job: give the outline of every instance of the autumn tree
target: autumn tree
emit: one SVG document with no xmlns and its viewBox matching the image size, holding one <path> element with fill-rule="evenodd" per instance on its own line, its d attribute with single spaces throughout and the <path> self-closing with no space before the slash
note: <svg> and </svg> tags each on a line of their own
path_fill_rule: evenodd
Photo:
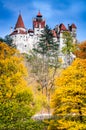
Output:
<svg viewBox="0 0 86 130">
<path fill-rule="evenodd" d="M 77 45 L 77 50 L 75 52 L 76 57 L 83 59 L 86 59 L 86 41 L 85 41 L 81 42 L 81 43 Z"/>
<path fill-rule="evenodd" d="M 54 110 L 53 113 L 53 119 L 50 121 L 49 130 L 85 130 L 86 128 L 86 60 L 80 59 L 76 59 L 72 64 L 72 65 L 68 67 L 68 68 L 64 70 L 60 77 L 56 79 L 55 83 L 56 85 L 56 89 L 55 94 L 53 94 L 52 100 L 51 104 Z"/>
<path fill-rule="evenodd" d="M 34 114 L 36 110 L 35 109 L 35 104 L 32 92 L 28 86 L 26 81 L 25 78 L 27 74 L 26 75 L 26 70 L 23 64 L 23 58 L 19 55 L 21 54 L 17 54 L 16 50 L 11 48 L 7 44 L 0 42 L 0 130 L 5 130 L 9 129 L 10 130 L 16 129 L 17 130 L 21 129 L 22 130 L 28 130 L 33 128 L 33 124 L 35 125 L 31 118 L 33 114 Z"/>
</svg>

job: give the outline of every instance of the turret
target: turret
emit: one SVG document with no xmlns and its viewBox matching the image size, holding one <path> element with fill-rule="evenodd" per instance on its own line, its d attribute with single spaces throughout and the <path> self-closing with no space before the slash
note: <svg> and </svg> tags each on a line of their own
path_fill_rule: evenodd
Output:
<svg viewBox="0 0 86 130">
<path fill-rule="evenodd" d="M 10 35 L 22 34 L 26 34 L 26 30 L 25 27 L 21 14 L 19 14 L 16 24 L 14 28 L 14 30 Z"/>
<path fill-rule="evenodd" d="M 72 24 L 70 27 L 70 32 L 71 30 L 72 37 L 76 38 L 76 29 L 77 29 L 75 25 L 76 24 Z"/>
<path fill-rule="evenodd" d="M 20 28 L 24 28 L 25 29 L 24 23 L 22 17 L 20 13 L 19 15 L 14 29 Z"/>
<path fill-rule="evenodd" d="M 36 17 L 36 18 L 33 19 L 33 29 L 35 34 L 41 34 L 45 26 L 45 20 L 42 18 L 42 14 L 39 12 L 41 11 L 39 11 Z"/>
</svg>

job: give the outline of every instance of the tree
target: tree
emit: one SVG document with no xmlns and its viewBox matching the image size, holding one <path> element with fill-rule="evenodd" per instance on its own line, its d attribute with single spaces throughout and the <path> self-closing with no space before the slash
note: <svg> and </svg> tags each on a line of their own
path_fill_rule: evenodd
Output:
<svg viewBox="0 0 86 130">
<path fill-rule="evenodd" d="M 64 70 L 60 77 L 56 79 L 56 83 L 55 81 L 57 87 L 55 93 L 52 98 L 52 102 L 51 103 L 54 110 L 53 113 L 54 119 L 50 121 L 50 123 L 49 130 L 55 129 L 56 130 L 76 130 L 85 130 L 86 128 L 86 116 L 85 118 L 86 112 L 86 60 L 80 59 L 76 59 L 72 64 L 71 66 Z"/>
<path fill-rule="evenodd" d="M 51 30 L 48 25 L 46 25 L 43 32 L 40 37 L 39 41 L 37 45 L 38 46 L 32 49 L 34 50 L 39 53 L 39 54 L 44 55 L 46 56 L 48 52 L 49 54 L 49 51 L 57 51 L 58 50 L 58 46 L 57 42 L 55 42 L 53 38 L 53 34 Z"/>
<path fill-rule="evenodd" d="M 86 59 L 86 41 L 85 41 L 81 42 L 81 43 L 76 46 L 78 46 L 75 52 L 76 57 L 83 59 Z"/>
<path fill-rule="evenodd" d="M 23 130 L 25 129 L 27 130 L 32 128 L 33 126 L 33 122 L 31 118 L 33 114 L 34 114 L 36 110 L 35 109 L 35 104 L 32 92 L 28 86 L 26 81 L 25 78 L 26 74 L 26 70 L 23 64 L 23 58 L 18 54 L 17 53 L 15 49 L 8 46 L 7 44 L 0 42 L 0 129 L 3 130 L 3 129 L 5 130 L 9 129 L 10 130 L 19 129 Z"/>
<path fill-rule="evenodd" d="M 37 46 L 34 47 L 32 53 L 30 53 L 29 58 L 28 58 L 32 64 L 33 68 L 32 66 L 33 71 L 36 75 L 36 77 L 41 87 L 42 91 L 42 93 L 45 88 L 46 90 L 46 95 L 48 95 L 47 90 L 48 88 L 52 88 L 55 74 L 57 69 L 58 68 L 60 63 L 58 59 L 58 46 L 57 42 L 54 41 L 53 35 L 51 30 L 47 25 L 44 29 L 43 33 L 41 35 L 38 44 L 37 42 Z M 52 71 L 52 76 L 51 76 L 52 78 L 49 77 L 51 72 L 49 71 Z"/>
<path fill-rule="evenodd" d="M 0 42 L 4 42 L 4 40 L 1 36 L 0 38 Z"/>
<path fill-rule="evenodd" d="M 32 73 L 34 74 L 35 78 L 39 84 L 40 88 L 40 89 L 42 92 L 42 94 L 45 94 L 48 100 L 48 102 L 51 102 L 50 101 L 50 95 L 52 90 L 54 86 L 54 81 L 57 70 L 59 68 L 60 64 L 58 57 L 58 46 L 57 42 L 54 41 L 54 38 L 51 30 L 47 25 L 44 29 L 44 30 L 39 39 L 39 42 L 35 46 L 28 56 L 28 61 L 32 68 Z M 48 110 L 49 113 L 50 111 L 50 103 L 49 103 Z"/>
<path fill-rule="evenodd" d="M 16 45 L 13 44 L 13 42 L 12 38 L 8 35 L 6 35 L 4 39 L 4 42 L 10 46 L 16 48 Z"/>
<path fill-rule="evenodd" d="M 73 53 L 75 49 L 75 45 L 73 44 L 73 40 L 71 34 L 68 32 L 64 32 L 63 35 L 64 43 L 64 47 L 62 48 L 62 52 L 65 56 L 66 61 L 65 61 L 67 65 L 67 66 L 71 64 L 72 61 L 74 56 Z"/>
</svg>

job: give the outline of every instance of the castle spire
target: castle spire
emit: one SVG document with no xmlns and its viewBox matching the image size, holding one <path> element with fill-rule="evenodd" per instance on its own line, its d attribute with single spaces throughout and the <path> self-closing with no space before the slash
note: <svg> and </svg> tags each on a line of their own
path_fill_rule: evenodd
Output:
<svg viewBox="0 0 86 130">
<path fill-rule="evenodd" d="M 16 25 L 15 24 L 15 29 L 18 28 L 25 28 L 24 23 L 20 12 L 18 18 Z"/>
<path fill-rule="evenodd" d="M 40 11 L 39 9 L 37 16 L 38 17 L 42 17 L 42 13 L 41 15 Z"/>
</svg>

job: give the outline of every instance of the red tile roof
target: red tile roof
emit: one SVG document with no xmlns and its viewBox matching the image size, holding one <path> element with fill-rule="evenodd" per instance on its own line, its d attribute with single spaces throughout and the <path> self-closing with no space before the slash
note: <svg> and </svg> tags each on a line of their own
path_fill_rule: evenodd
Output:
<svg viewBox="0 0 86 130">
<path fill-rule="evenodd" d="M 18 33 L 17 29 L 16 31 L 13 31 L 10 35 L 10 36 L 13 35 L 18 34 Z"/>
<path fill-rule="evenodd" d="M 12 36 L 10 35 L 22 34 L 26 34 L 28 33 L 22 30 L 19 30 L 19 33 L 18 30 L 16 30 L 14 31 L 9 35 Z"/>
<path fill-rule="evenodd" d="M 72 23 L 71 28 L 76 28 L 75 24 L 73 24 Z"/>
<path fill-rule="evenodd" d="M 52 30 L 53 37 L 57 37 L 55 30 Z"/>
<path fill-rule="evenodd" d="M 19 34 L 27 34 L 27 32 L 25 31 L 21 30 L 20 29 Z"/>
<path fill-rule="evenodd" d="M 31 28 L 30 30 L 29 28 L 28 33 L 34 33 L 34 32 Z"/>
<path fill-rule="evenodd" d="M 25 28 L 23 20 L 21 15 L 20 13 L 17 21 L 17 22 L 15 26 L 15 30 L 17 28 Z"/>
<path fill-rule="evenodd" d="M 64 24 L 60 24 L 59 29 L 60 27 L 60 32 L 61 30 L 66 31 L 67 30 Z"/>
</svg>

